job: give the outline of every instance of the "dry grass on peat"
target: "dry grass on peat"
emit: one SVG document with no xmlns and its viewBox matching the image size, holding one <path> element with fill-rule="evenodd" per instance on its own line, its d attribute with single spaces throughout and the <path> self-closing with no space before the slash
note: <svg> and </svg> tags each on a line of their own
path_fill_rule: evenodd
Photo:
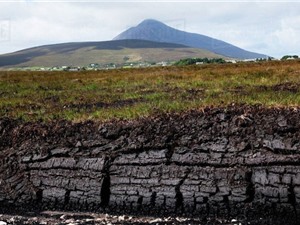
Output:
<svg viewBox="0 0 300 225">
<path fill-rule="evenodd" d="M 178 112 L 210 106 L 225 106 L 233 103 L 240 104 L 261 104 L 267 106 L 300 106 L 300 61 L 286 61 L 280 62 L 245 63 L 236 64 L 191 66 L 181 67 L 169 67 L 138 69 L 129 69 L 102 71 L 76 72 L 22 72 L 0 71 L 0 117 L 20 118 L 27 121 L 65 119 L 73 121 L 80 121 L 89 119 L 102 121 L 114 119 L 130 119 L 147 116 L 159 113 Z"/>
</svg>

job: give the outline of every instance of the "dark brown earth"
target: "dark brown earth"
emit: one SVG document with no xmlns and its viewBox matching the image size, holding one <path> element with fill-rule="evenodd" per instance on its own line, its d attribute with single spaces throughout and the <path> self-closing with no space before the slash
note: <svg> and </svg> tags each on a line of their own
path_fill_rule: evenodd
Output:
<svg viewBox="0 0 300 225">
<path fill-rule="evenodd" d="M 1 212 L 0 220 L 13 224 L 43 224 L 42 222 L 66 224 L 63 216 L 73 211 L 74 223 L 81 224 L 106 224 L 110 221 L 114 224 L 163 224 L 300 224 L 300 108 L 266 108 L 259 106 L 231 106 L 224 108 L 207 108 L 182 114 L 167 114 L 130 121 L 113 121 L 106 123 L 100 123 L 89 121 L 74 124 L 66 121 L 55 121 L 48 123 L 27 123 L 6 118 L 0 119 L 0 200 Z M 10 223 L 9 219 L 14 218 L 16 213 L 25 217 L 23 222 Z M 76 216 L 83 213 L 86 218 L 76 222 Z M 48 216 L 55 210 L 60 210 L 59 216 Z M 165 221 L 155 221 L 155 219 L 168 219 Z M 37 222 L 30 221 L 37 216 Z M 46 216 L 44 210 L 50 210 Z M 121 215 L 122 222 L 117 221 Z"/>
<path fill-rule="evenodd" d="M 296 93 L 300 90 L 300 84 L 298 83 L 289 82 L 285 82 L 285 83 L 278 84 L 270 86 L 261 85 L 257 86 L 257 90 L 260 91 L 266 91 L 268 90 L 277 92 L 280 91 L 282 92 L 283 91 L 289 92 Z"/>
</svg>

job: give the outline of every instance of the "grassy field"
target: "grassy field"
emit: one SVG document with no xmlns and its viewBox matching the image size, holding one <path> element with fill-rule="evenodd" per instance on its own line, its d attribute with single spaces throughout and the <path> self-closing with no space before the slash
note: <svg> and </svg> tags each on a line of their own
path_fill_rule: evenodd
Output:
<svg viewBox="0 0 300 225">
<path fill-rule="evenodd" d="M 129 119 L 167 112 L 179 112 L 191 109 L 200 109 L 207 106 L 225 106 L 232 103 L 241 104 L 262 104 L 266 106 L 300 106 L 300 61 L 286 61 L 284 62 L 270 62 L 217 65 L 208 65 L 177 67 L 168 67 L 141 69 L 130 69 L 103 71 L 75 72 L 22 72 L 4 71 L 0 72 L 0 117 L 20 118 L 29 121 L 63 119 L 74 121 L 80 121 L 89 119 L 102 121 L 114 119 Z"/>
</svg>

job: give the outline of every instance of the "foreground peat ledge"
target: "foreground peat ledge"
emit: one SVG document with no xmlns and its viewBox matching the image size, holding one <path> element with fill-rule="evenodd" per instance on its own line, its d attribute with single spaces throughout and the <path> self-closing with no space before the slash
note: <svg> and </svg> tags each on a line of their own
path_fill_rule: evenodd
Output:
<svg viewBox="0 0 300 225">
<path fill-rule="evenodd" d="M 87 210 L 163 215 L 188 215 L 196 217 L 259 218 L 276 218 L 288 224 L 297 223 L 300 211 L 300 108 L 265 108 L 258 106 L 230 106 L 225 108 L 208 108 L 201 111 L 193 111 L 183 114 L 164 115 L 132 121 L 119 121 L 102 124 L 91 122 L 73 124 L 65 121 L 47 123 L 28 123 L 7 119 L 0 119 L 0 208 L 26 207 L 40 209 Z"/>
</svg>

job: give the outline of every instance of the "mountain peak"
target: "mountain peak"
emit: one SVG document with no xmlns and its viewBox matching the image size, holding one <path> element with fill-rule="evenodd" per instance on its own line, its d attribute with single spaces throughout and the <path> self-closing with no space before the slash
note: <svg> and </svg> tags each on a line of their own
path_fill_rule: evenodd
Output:
<svg viewBox="0 0 300 225">
<path fill-rule="evenodd" d="M 163 42 L 170 43 L 179 44 L 174 42 L 166 40 L 169 38 L 165 38 L 166 34 L 168 36 L 176 30 L 170 27 L 159 21 L 152 19 L 146 19 L 140 23 L 136 26 L 130 28 L 114 38 L 113 40 L 133 39 L 144 40 L 159 42 Z"/>
<path fill-rule="evenodd" d="M 158 26 L 165 25 L 165 24 L 157 20 L 153 19 L 147 19 L 143 21 L 137 26 L 150 26 L 148 25 L 152 26 L 155 25 L 153 26 Z"/>
<path fill-rule="evenodd" d="M 179 44 L 195 48 L 205 49 L 214 53 L 228 57 L 234 58 L 245 59 L 261 58 L 265 58 L 268 56 L 261 54 L 247 51 L 238 47 L 223 41 L 219 40 L 200 34 L 191 33 L 179 30 L 166 25 L 159 21 L 152 19 L 146 19 L 136 26 L 128 29 L 117 36 L 113 39 L 116 40 L 132 39 L 145 40 L 159 42 L 172 43 Z"/>
</svg>

